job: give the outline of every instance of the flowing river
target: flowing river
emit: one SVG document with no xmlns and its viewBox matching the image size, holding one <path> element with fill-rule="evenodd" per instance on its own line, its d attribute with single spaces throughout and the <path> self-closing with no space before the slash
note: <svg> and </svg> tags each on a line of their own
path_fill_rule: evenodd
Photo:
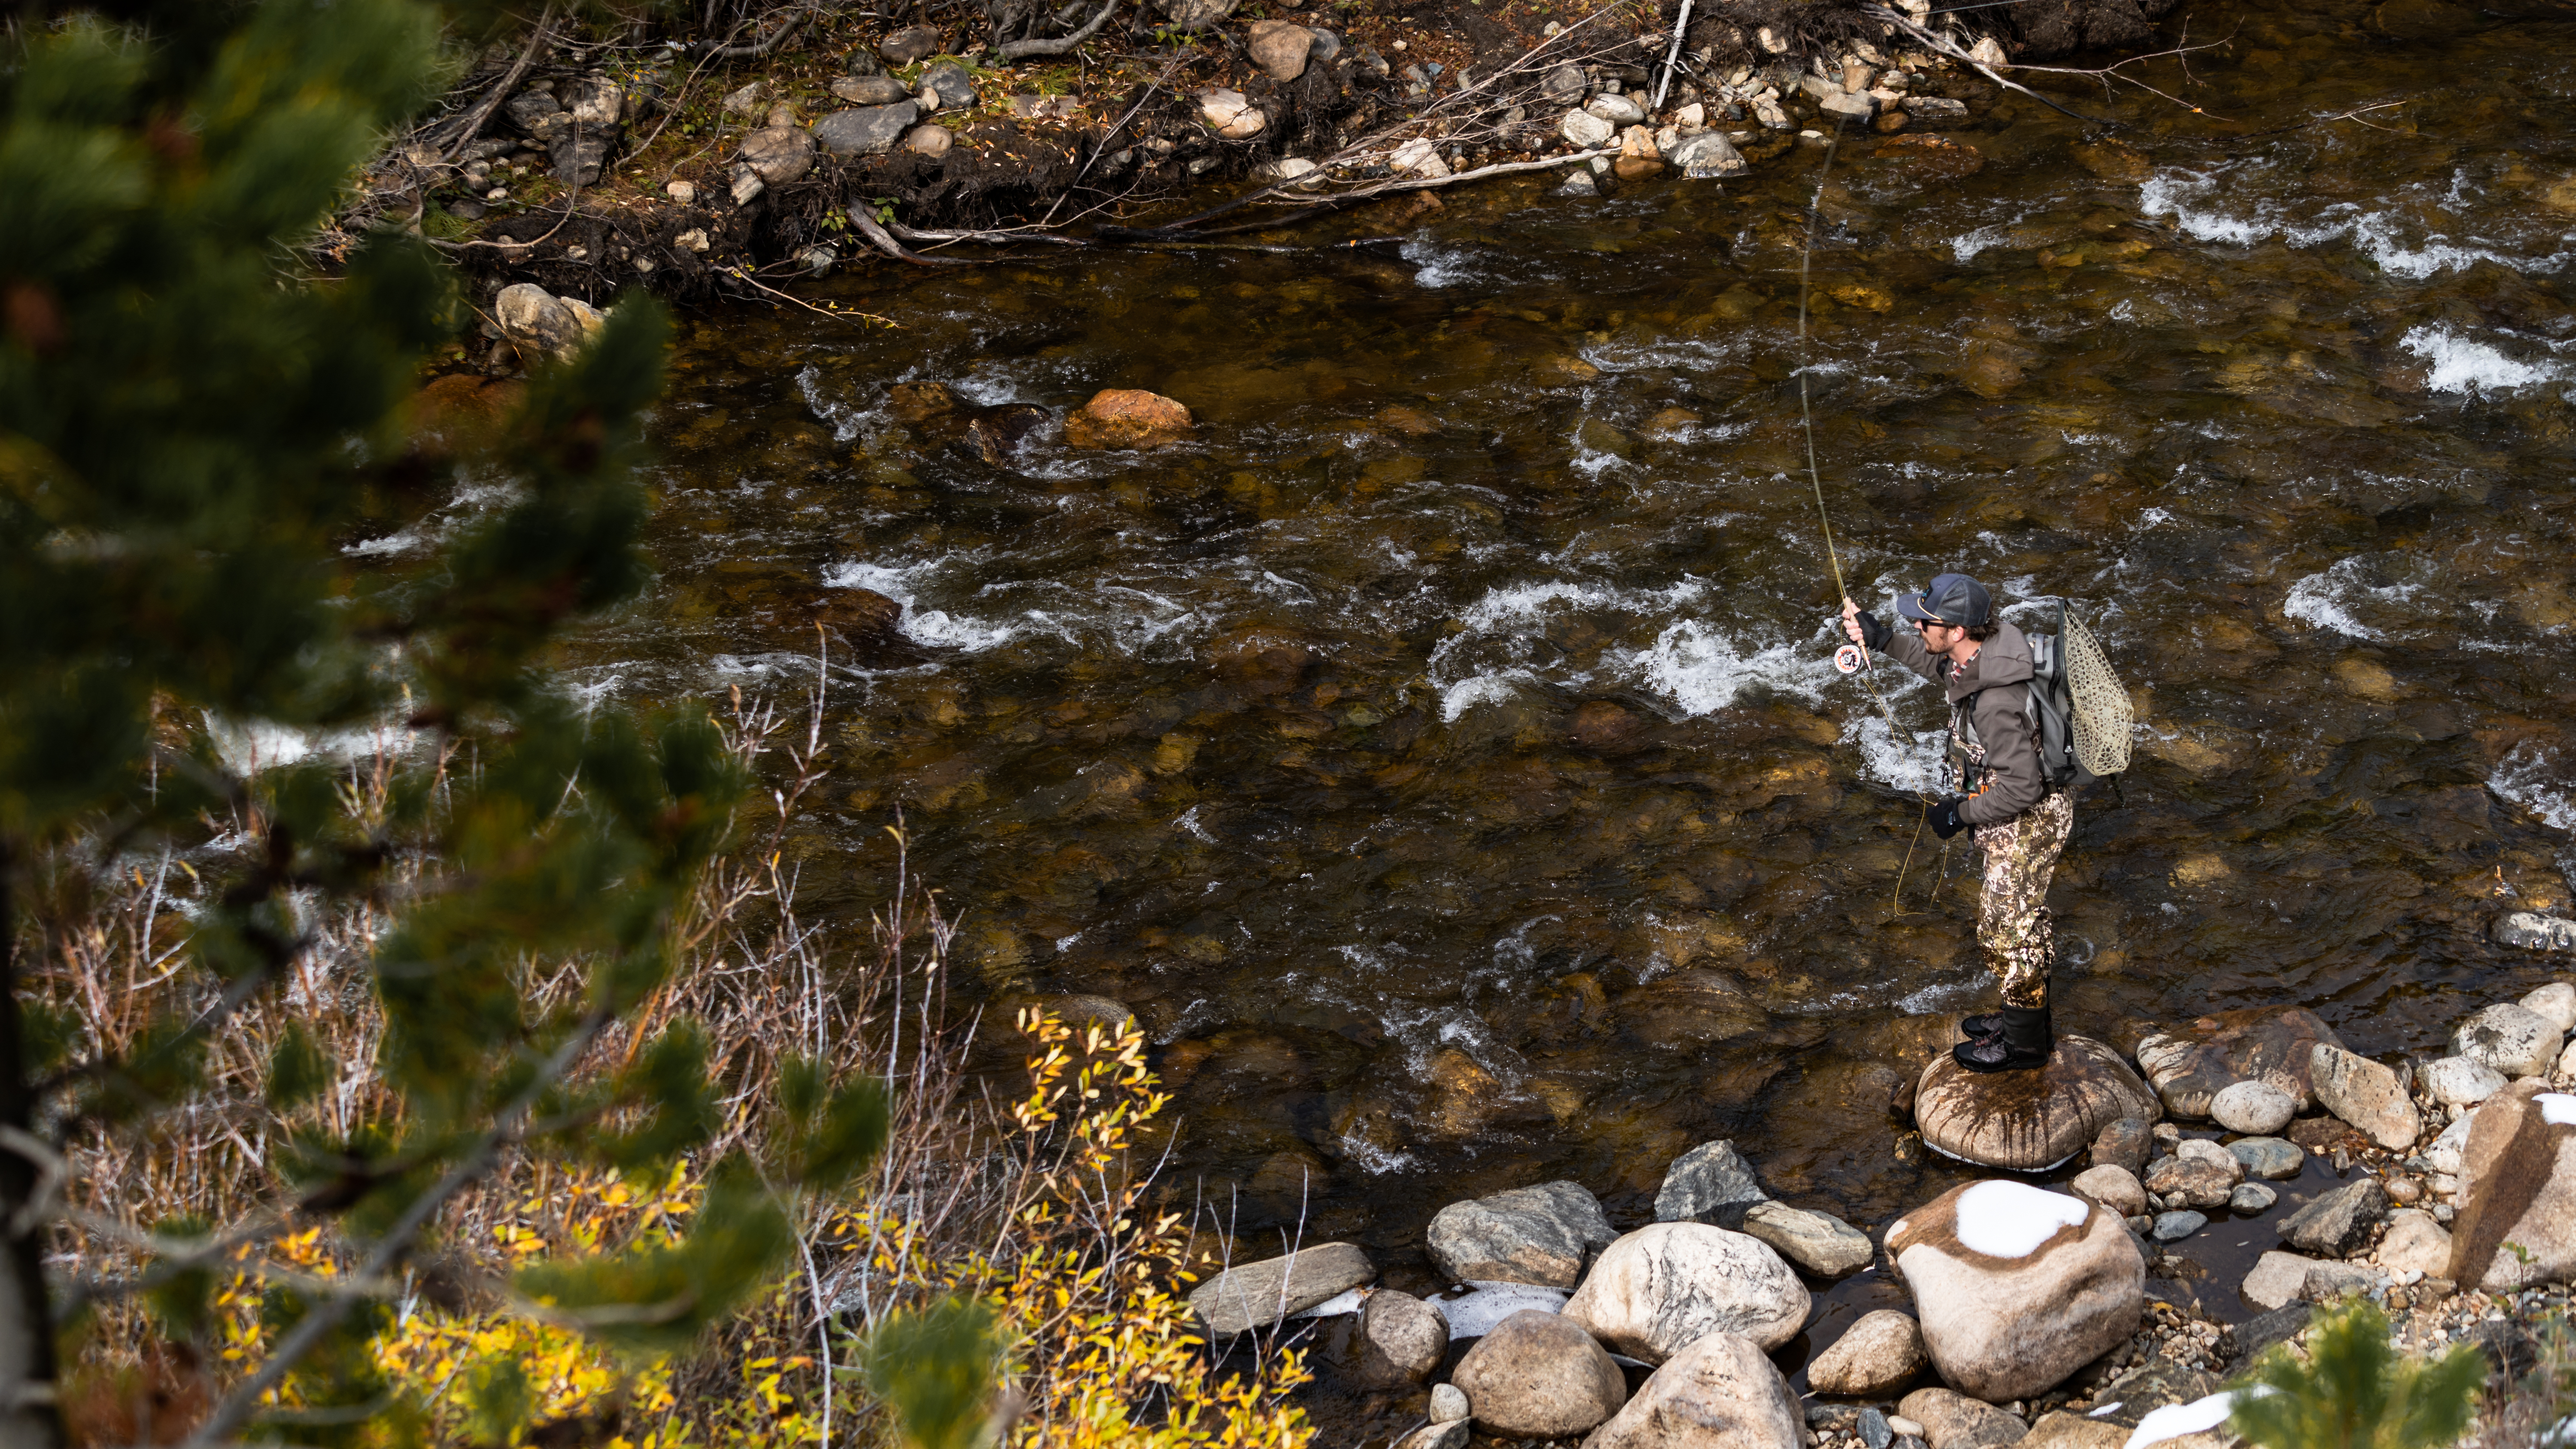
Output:
<svg viewBox="0 0 2576 1449">
<path fill-rule="evenodd" d="M 895 598 L 927 662 L 836 661 L 826 730 L 832 771 L 792 836 L 815 907 L 859 931 L 892 882 L 890 825 L 901 808 L 915 869 L 961 916 L 957 990 L 972 1001 L 1105 996 L 1139 1015 L 1185 1121 L 1168 1181 L 1218 1209 L 1257 1257 L 1288 1232 L 1363 1242 L 1402 1287 L 1433 1288 L 1420 1235 L 1443 1203 L 1507 1186 L 1574 1177 L 1633 1226 L 1674 1155 L 1714 1137 L 1737 1140 L 1774 1193 L 1873 1227 L 1961 1179 L 1888 1112 L 1888 1087 L 1992 995 L 1973 941 L 1975 858 L 1915 832 L 1940 717 L 1932 691 L 1881 672 L 1901 735 L 1831 663 L 1833 591 L 1799 426 L 1796 324 L 1804 214 L 1826 147 L 1808 140 L 1734 183 L 1649 183 L 1602 202 L 1551 197 L 1553 177 L 1454 190 L 1427 215 L 1364 214 L 1253 239 L 1311 251 L 1085 252 L 936 272 L 886 267 L 815 290 L 897 324 L 873 328 L 794 309 L 701 316 L 688 325 L 658 437 L 657 596 L 577 651 L 575 679 L 611 697 L 801 696 L 812 675 L 813 603 L 858 586 Z M 1832 165 L 1814 259 L 1814 440 L 1843 569 L 1868 605 L 1949 568 L 1988 580 L 2015 621 L 2052 629 L 2062 595 L 2104 638 L 2142 713 L 2132 771 L 2085 794 L 2056 888 L 2058 1025 L 2114 1042 L 2226 1006 L 2309 1005 L 2363 1052 L 2437 1054 L 2447 1024 L 2550 973 L 2485 936 L 2499 911 L 2566 904 L 2576 810 L 2572 439 L 2576 391 L 2576 59 L 2565 27 L 2397 0 L 2387 6 L 2187 6 L 2200 115 L 2140 93 L 2054 92 L 2127 128 L 2107 133 L 2012 96 L 1956 150 L 1846 137 Z M 898 417 L 891 384 L 941 381 L 974 405 L 1076 406 L 1102 387 L 1151 388 L 1195 411 L 1197 441 L 1146 453 L 1072 451 L 1052 426 L 994 467 L 945 420 Z"/>
</svg>

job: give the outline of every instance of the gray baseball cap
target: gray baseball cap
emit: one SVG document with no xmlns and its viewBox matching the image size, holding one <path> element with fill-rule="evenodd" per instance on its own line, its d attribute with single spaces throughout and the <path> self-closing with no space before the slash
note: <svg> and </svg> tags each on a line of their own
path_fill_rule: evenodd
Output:
<svg viewBox="0 0 2576 1449">
<path fill-rule="evenodd" d="M 1945 573 L 1935 577 L 1921 594 L 1899 596 L 1895 604 L 1899 614 L 1909 619 L 1972 627 L 1988 623 L 1991 603 L 1989 592 L 1975 580 L 1963 574 Z"/>
</svg>

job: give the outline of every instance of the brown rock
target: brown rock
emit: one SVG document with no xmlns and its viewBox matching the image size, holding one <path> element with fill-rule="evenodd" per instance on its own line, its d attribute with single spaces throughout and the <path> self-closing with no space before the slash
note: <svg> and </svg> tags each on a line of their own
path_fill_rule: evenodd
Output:
<svg viewBox="0 0 2576 1449">
<path fill-rule="evenodd" d="M 1374 421 L 1382 427 L 1408 436 L 1426 437 L 1438 434 L 1443 426 L 1439 420 L 1417 409 L 1397 405 L 1387 407 L 1375 415 Z"/>
<path fill-rule="evenodd" d="M 1503 1320 L 1464 1356 L 1451 1381 L 1467 1395 L 1474 1420 L 1489 1432 L 1506 1438 L 1557 1439 L 1587 1433 L 1615 1413 L 1627 1399 L 1624 1375 L 1608 1353 L 1582 1329 L 1555 1314 L 1526 1309 Z"/>
<path fill-rule="evenodd" d="M 2479 1107 L 2473 1117 L 2462 1159 L 2450 1268 L 2443 1276 L 2461 1285 L 2499 1293 L 2576 1277 L 2576 1096 L 2545 1092 L 2541 1081 L 2517 1082 Z"/>
<path fill-rule="evenodd" d="M 1918 1325 L 1911 1316 L 1888 1308 L 1867 1313 L 1808 1365 L 1810 1387 L 1815 1393 L 1881 1398 L 1917 1375 L 1928 1362 Z"/>
<path fill-rule="evenodd" d="M 1255 63 L 1274 80 L 1284 82 L 1296 80 L 1305 70 L 1313 44 L 1313 32 L 1291 22 L 1273 19 L 1256 21 L 1250 26 L 1247 49 Z"/>
<path fill-rule="evenodd" d="M 1577 709 L 1569 731 L 1571 740 L 1577 747 L 1597 754 L 1612 755 L 1631 753 L 1652 745 L 1651 722 L 1619 704 L 1604 700 L 1593 700 Z"/>
<path fill-rule="evenodd" d="M 2386 1149 L 2399 1152 L 2412 1146 L 2421 1130 L 2421 1116 L 2392 1069 L 2322 1041 L 2311 1050 L 2312 1087 L 2317 1102 Z"/>
<path fill-rule="evenodd" d="M 1026 404 L 1012 404 L 993 408 L 977 416 L 968 424 L 966 443 L 981 460 L 992 466 L 1007 467 L 1012 463 L 1026 440 L 1039 432 L 1052 421 L 1052 415 L 1044 408 Z"/>
<path fill-rule="evenodd" d="M 2037 1071 L 1990 1074 L 1971 1073 L 1946 1052 L 1934 1057 L 1917 1083 L 1915 1119 L 1927 1144 L 1969 1162 L 2023 1171 L 2051 1167 L 2080 1151 L 2110 1123 L 2125 1118 L 2157 1116 L 2153 1095 L 2107 1046 L 2084 1036 L 2060 1035 L 2049 1064 Z"/>
<path fill-rule="evenodd" d="M 2028 1432 L 2028 1426 L 2008 1411 L 1948 1389 L 1930 1388 L 1909 1393 L 1899 1404 L 1897 1413 L 1922 1425 L 1930 1449 L 1996 1449 L 2020 1441 Z"/>
<path fill-rule="evenodd" d="M 1389 1287 L 1371 1292 L 1358 1318 L 1358 1359 L 1350 1374 L 1359 1386 L 1378 1388 L 1407 1388 L 1424 1382 L 1438 1367 L 1447 1352 L 1450 1324 L 1437 1306 Z"/>
<path fill-rule="evenodd" d="M 1927 1351 L 1945 1382 L 1987 1401 L 2011 1401 L 2047 1390 L 2133 1334 L 2145 1311 L 2145 1263 L 2121 1218 L 2098 1206 L 2018 1182 L 1990 1181 L 1962 1185 L 1898 1220 L 1887 1233 L 1886 1248 L 1914 1300 Z"/>
<path fill-rule="evenodd" d="M 2090 1418 L 2083 1414 L 2061 1410 L 2044 1415 L 2018 1443 L 2022 1449 L 2123 1449 L 2134 1429 L 2128 1426 Z"/>
<path fill-rule="evenodd" d="M 1640 181 L 1660 176 L 1667 169 L 1666 163 L 1658 157 L 1621 155 L 1612 162 L 1614 174 L 1622 181 Z"/>
<path fill-rule="evenodd" d="M 1639 1389 L 1636 1396 L 1586 1440 L 1582 1449 L 1800 1449 L 1804 1435 L 1802 1417 L 1785 1381 L 1757 1344 L 1737 1334 L 1718 1332 L 1696 1340 L 1655 1372 Z"/>
<path fill-rule="evenodd" d="M 1195 426 L 1188 408 L 1173 399 L 1142 390 L 1112 389 L 1096 393 L 1085 406 L 1066 416 L 1066 442 L 1077 448 L 1132 448 L 1156 446 L 1188 439 Z"/>
<path fill-rule="evenodd" d="M 960 405 L 956 394 L 945 384 L 937 382 L 911 382 L 897 384 L 888 391 L 888 410 L 897 418 L 904 421 L 920 421 L 929 417 L 955 410 Z"/>
<path fill-rule="evenodd" d="M 2200 1018 L 2182 1031 L 2150 1035 L 2139 1043 L 2137 1056 L 2141 1070 L 2169 1109 L 2177 1116 L 2207 1118 L 2215 1093 L 2241 1080 L 2263 1081 L 2289 1094 L 2299 1111 L 2312 1110 L 2311 1054 L 2315 1044 L 2344 1045 L 2328 1025 L 2305 1008 L 2264 1008 L 2232 1010 Z"/>
<path fill-rule="evenodd" d="M 2068 1185 L 2074 1192 L 2113 1211 L 2124 1218 L 2144 1214 L 2147 1209 L 2145 1190 L 2137 1176 L 2124 1167 L 2102 1163 L 2076 1176 Z"/>
<path fill-rule="evenodd" d="M 2153 1153 L 2152 1122 L 2146 1118 L 2122 1118 L 2105 1126 L 2096 1137 L 2091 1148 L 2092 1162 L 2098 1166 L 2116 1166 L 2134 1175 L 2140 1172 Z"/>
</svg>

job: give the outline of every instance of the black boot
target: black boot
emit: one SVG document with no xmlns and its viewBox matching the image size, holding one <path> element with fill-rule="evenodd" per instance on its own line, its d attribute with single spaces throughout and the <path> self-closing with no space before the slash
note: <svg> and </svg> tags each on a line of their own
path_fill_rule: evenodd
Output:
<svg viewBox="0 0 2576 1449">
<path fill-rule="evenodd" d="M 2044 1068 L 2053 1053 L 2053 1033 L 2048 1008 L 2029 1009 L 2007 1006 L 2002 1009 L 2003 1029 L 1999 1035 L 1979 1038 L 1954 1047 L 1954 1060 L 1969 1070 L 1984 1073 L 2009 1072 Z"/>
<path fill-rule="evenodd" d="M 1970 1041 L 1998 1035 L 2004 1030 L 2005 1019 L 2000 1011 L 1967 1016 L 1958 1024 L 1962 1035 Z"/>
</svg>

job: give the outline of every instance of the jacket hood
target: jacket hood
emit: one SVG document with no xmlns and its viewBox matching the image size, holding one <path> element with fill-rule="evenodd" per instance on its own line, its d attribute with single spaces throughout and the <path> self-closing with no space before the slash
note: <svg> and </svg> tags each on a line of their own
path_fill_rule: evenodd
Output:
<svg viewBox="0 0 2576 1449">
<path fill-rule="evenodd" d="M 2014 625 L 1999 621 L 1996 636 L 1982 644 L 1974 660 L 1951 676 L 1947 684 L 1947 699 L 1954 704 L 1980 689 L 2027 682 L 2033 678 L 2034 669 L 2031 649 L 2027 636 Z"/>
</svg>

